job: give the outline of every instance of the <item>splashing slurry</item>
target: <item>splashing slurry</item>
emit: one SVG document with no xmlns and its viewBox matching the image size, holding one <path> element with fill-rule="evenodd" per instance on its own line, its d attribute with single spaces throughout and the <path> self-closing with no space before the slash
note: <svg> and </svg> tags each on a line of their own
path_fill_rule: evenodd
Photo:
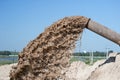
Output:
<svg viewBox="0 0 120 80">
<path fill-rule="evenodd" d="M 57 80 L 61 79 L 63 80 L 65 79 L 64 74 L 65 73 L 61 71 L 69 66 L 69 62 L 70 56 L 72 52 L 75 47 L 75 41 L 77 41 L 78 37 L 85 27 L 88 21 L 88 18 L 81 16 L 73 16 L 71 17 L 66 17 L 56 22 L 50 26 L 42 33 L 35 39 L 28 44 L 19 55 L 19 60 L 17 66 L 13 67 L 13 68 L 10 73 L 10 80 Z"/>
</svg>

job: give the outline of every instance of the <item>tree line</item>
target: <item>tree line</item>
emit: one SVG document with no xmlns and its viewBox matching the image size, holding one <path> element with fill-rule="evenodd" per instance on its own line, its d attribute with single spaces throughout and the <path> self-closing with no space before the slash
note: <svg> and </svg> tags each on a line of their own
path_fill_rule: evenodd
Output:
<svg viewBox="0 0 120 80">
<path fill-rule="evenodd" d="M 76 56 L 90 56 L 92 52 L 85 52 L 87 53 L 81 52 L 76 52 L 71 55 Z M 94 53 L 93 51 L 93 55 L 96 56 L 106 56 L 106 52 L 95 51 Z M 108 52 L 108 53 L 112 53 L 114 51 L 111 50 L 109 51 Z"/>
<path fill-rule="evenodd" d="M 0 55 L 18 55 L 19 52 L 13 51 L 0 51 Z"/>
</svg>

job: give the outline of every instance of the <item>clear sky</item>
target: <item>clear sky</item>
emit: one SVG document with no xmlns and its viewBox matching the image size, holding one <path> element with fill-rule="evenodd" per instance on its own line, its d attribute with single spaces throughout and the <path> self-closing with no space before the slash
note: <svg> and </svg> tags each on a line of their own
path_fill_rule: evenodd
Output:
<svg viewBox="0 0 120 80">
<path fill-rule="evenodd" d="M 8 50 L 15 51 L 13 50 L 21 51 L 29 42 L 31 40 L 35 39 L 39 34 L 43 32 L 46 27 L 50 25 L 54 22 L 66 16 L 74 16 L 78 15 L 85 16 L 108 27 L 108 28 L 112 29 L 117 32 L 120 33 L 120 0 L 0 0 L 0 50 Z M 118 51 L 120 51 L 120 50 L 119 46 L 108 40 L 88 30 L 83 31 L 82 42 L 81 50 L 90 51 L 105 51 L 107 47 L 108 48 L 111 50 Z"/>
</svg>

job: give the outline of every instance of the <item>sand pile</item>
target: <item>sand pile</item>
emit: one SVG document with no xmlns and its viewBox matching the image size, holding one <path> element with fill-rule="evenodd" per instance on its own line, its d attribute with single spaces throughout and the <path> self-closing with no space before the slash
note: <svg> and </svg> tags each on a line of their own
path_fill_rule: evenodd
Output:
<svg viewBox="0 0 120 80">
<path fill-rule="evenodd" d="M 68 69 L 66 69 L 66 74 L 65 72 L 66 79 L 64 80 L 86 80 L 90 77 L 92 72 L 96 70 L 96 68 L 98 68 L 100 64 L 103 64 L 105 60 L 101 60 L 97 61 L 96 63 L 93 63 L 95 64 L 91 66 L 86 64 L 85 63 L 80 61 L 74 62 L 72 63 Z"/>
<path fill-rule="evenodd" d="M 10 80 L 9 76 L 10 70 L 11 70 L 13 65 L 17 65 L 15 64 L 9 64 L 11 65 L 6 65 L 0 66 L 0 80 Z"/>
<path fill-rule="evenodd" d="M 112 53 L 107 60 L 100 60 L 95 63 L 93 64 L 95 65 L 90 66 L 85 64 L 84 62 L 79 62 L 81 61 L 77 62 L 73 62 L 69 68 L 67 70 L 66 75 L 65 73 L 66 79 L 64 80 L 120 80 L 120 54 L 114 53 Z"/>
<path fill-rule="evenodd" d="M 20 54 L 19 57 L 19 61 L 16 67 L 13 68 L 10 74 L 10 76 L 11 80 L 49 80 L 64 79 L 64 74 L 66 73 L 62 71 L 69 66 L 69 62 L 70 56 L 72 52 L 75 47 L 75 40 L 76 42 L 80 34 L 83 30 L 87 24 L 88 20 L 87 18 L 80 16 L 74 16 L 72 17 L 65 17 L 65 18 L 60 20 L 56 22 L 50 26 L 41 34 L 35 39 L 28 44 L 23 50 Z"/>
<path fill-rule="evenodd" d="M 111 54 L 109 58 L 101 65 L 93 72 L 92 71 L 91 76 L 86 80 L 120 80 L 120 54 L 116 54 L 114 53 L 112 54 Z"/>
</svg>

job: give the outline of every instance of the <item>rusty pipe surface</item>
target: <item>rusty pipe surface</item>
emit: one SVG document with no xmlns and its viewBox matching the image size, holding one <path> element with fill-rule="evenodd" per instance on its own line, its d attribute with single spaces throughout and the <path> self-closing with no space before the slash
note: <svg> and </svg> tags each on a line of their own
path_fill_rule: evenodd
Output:
<svg viewBox="0 0 120 80">
<path fill-rule="evenodd" d="M 114 31 L 113 31 L 105 26 L 102 25 L 94 21 L 91 20 L 90 19 L 86 28 L 104 37 L 110 40 L 119 45 L 120 45 L 120 34 L 119 34 Z"/>
</svg>

